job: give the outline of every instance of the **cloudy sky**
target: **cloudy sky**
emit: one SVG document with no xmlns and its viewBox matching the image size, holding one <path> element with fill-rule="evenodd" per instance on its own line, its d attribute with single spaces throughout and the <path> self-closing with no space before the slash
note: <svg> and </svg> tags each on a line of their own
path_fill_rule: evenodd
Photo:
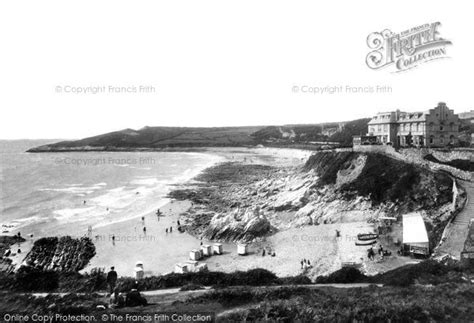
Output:
<svg viewBox="0 0 474 323">
<path fill-rule="evenodd" d="M 167 1 L 24 1 L 1 1 L 0 8 L 0 106 L 2 113 L 0 120 L 0 138 L 80 138 L 125 128 L 138 129 L 145 126 L 224 126 L 311 123 L 348 120 L 370 116 L 378 111 L 398 108 L 409 111 L 424 110 L 434 107 L 438 101 L 444 101 L 456 112 L 474 109 L 470 77 L 474 71 L 472 31 L 469 3 L 464 5 L 442 1 L 257 1 L 183 1 L 179 0 Z M 439 35 L 452 41 L 453 45 L 446 48 L 450 59 L 435 60 L 403 73 L 369 69 L 364 61 L 369 50 L 365 40 L 370 33 L 387 29 L 398 32 L 436 21 L 442 22 Z M 342 91 L 318 94 L 302 92 L 311 87 L 342 87 Z M 372 93 L 348 90 L 357 87 L 376 89 L 377 85 L 391 90 Z"/>
</svg>

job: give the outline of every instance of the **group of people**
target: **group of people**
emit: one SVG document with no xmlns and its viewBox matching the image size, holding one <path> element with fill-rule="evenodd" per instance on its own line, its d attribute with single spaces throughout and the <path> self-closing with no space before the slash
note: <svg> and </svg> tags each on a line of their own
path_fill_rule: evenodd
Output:
<svg viewBox="0 0 474 323">
<path fill-rule="evenodd" d="M 310 260 L 304 259 L 300 261 L 301 267 L 301 269 L 305 269 L 313 267 L 312 266 L 310 262 Z"/>
<path fill-rule="evenodd" d="M 147 305 L 147 300 L 142 296 L 138 290 L 138 282 L 136 281 L 130 291 L 126 292 L 119 292 L 119 288 L 116 287 L 117 283 L 118 276 L 116 271 L 113 265 L 107 275 L 107 284 L 109 288 L 110 297 L 110 305 L 112 308 L 129 307 L 143 306 Z"/>
<path fill-rule="evenodd" d="M 262 251 L 262 257 L 263 257 L 268 253 L 268 255 L 272 257 L 275 257 L 276 255 L 275 251 L 272 251 L 270 248 L 267 253 L 266 249 L 265 251 L 265 247 Z"/>
<path fill-rule="evenodd" d="M 379 255 L 381 260 L 383 260 L 385 255 L 390 255 L 390 252 L 385 250 L 384 249 L 382 245 L 383 244 L 379 244 L 379 248 L 378 248 L 377 252 Z M 372 247 L 368 249 L 368 253 L 367 255 L 369 260 L 374 260 L 375 258 L 375 251 L 373 247 Z"/>
</svg>

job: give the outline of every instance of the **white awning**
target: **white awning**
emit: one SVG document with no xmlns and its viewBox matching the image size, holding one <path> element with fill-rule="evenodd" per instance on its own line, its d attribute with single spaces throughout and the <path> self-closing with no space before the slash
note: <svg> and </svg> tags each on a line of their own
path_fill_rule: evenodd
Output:
<svg viewBox="0 0 474 323">
<path fill-rule="evenodd" d="M 403 215 L 403 244 L 423 244 L 429 242 L 427 233 L 425 225 L 421 214 L 417 213 L 411 213 Z"/>
</svg>

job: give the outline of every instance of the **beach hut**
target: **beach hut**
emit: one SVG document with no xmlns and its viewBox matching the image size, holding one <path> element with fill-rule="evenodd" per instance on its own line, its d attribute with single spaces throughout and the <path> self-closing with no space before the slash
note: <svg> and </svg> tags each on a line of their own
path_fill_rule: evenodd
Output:
<svg viewBox="0 0 474 323">
<path fill-rule="evenodd" d="M 188 265 L 186 264 L 177 264 L 176 263 L 174 272 L 177 273 L 182 274 L 190 272 L 188 270 Z"/>
<path fill-rule="evenodd" d="M 191 260 L 187 260 L 189 261 L 186 261 L 186 264 L 189 272 L 195 272 L 197 267 L 199 263 L 198 261 Z"/>
<path fill-rule="evenodd" d="M 196 249 L 194 249 L 190 252 L 189 256 L 190 260 L 192 260 L 197 261 L 201 259 L 201 251 Z"/>
<path fill-rule="evenodd" d="M 135 274 L 135 278 L 136 280 L 140 280 L 144 278 L 144 268 L 143 263 L 139 261 L 139 262 L 136 263 L 134 270 Z"/>
<path fill-rule="evenodd" d="M 201 246 L 202 256 L 208 257 L 212 255 L 212 250 L 210 245 L 203 245 Z"/>
<path fill-rule="evenodd" d="M 238 255 L 247 255 L 248 251 L 248 245 L 243 243 L 241 243 L 237 245 L 237 251 Z"/>
<path fill-rule="evenodd" d="M 403 248 L 404 252 L 414 255 L 418 255 L 429 256 L 429 242 L 427 233 L 425 225 L 422 217 L 420 213 L 416 212 L 403 215 Z"/>
<path fill-rule="evenodd" d="M 207 271 L 208 269 L 208 267 L 206 263 L 199 263 L 196 268 L 195 271 L 198 272 Z"/>
<path fill-rule="evenodd" d="M 221 243 L 217 243 L 213 245 L 213 250 L 214 254 L 221 255 L 223 252 L 223 247 Z"/>
</svg>

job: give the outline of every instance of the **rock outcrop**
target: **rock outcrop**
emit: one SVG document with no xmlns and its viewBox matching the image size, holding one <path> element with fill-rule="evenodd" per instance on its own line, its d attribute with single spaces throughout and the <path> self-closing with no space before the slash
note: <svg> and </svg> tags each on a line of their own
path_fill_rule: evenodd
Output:
<svg viewBox="0 0 474 323">
<path fill-rule="evenodd" d="M 62 271 L 72 271 L 77 272 L 84 268 L 95 254 L 95 246 L 89 238 L 85 237 L 79 239 L 75 239 L 67 236 L 65 237 L 52 237 L 42 238 L 36 241 L 32 249 L 25 258 L 25 264 L 32 267 L 43 270 Z"/>
<path fill-rule="evenodd" d="M 434 172 L 429 168 L 395 159 L 383 154 L 346 151 L 321 151 L 313 154 L 304 164 L 286 168 L 251 165 L 239 163 L 225 163 L 209 169 L 199 179 L 203 182 L 192 187 L 172 192 L 171 197 L 182 199 L 191 199 L 195 205 L 182 218 L 187 230 L 193 234 L 213 240 L 244 241 L 254 240 L 276 231 L 301 226 L 340 222 L 373 221 L 382 216 L 398 216 L 409 212 L 423 210 L 427 220 L 433 227 L 449 218 L 450 210 L 452 181 L 448 174 Z"/>
</svg>

